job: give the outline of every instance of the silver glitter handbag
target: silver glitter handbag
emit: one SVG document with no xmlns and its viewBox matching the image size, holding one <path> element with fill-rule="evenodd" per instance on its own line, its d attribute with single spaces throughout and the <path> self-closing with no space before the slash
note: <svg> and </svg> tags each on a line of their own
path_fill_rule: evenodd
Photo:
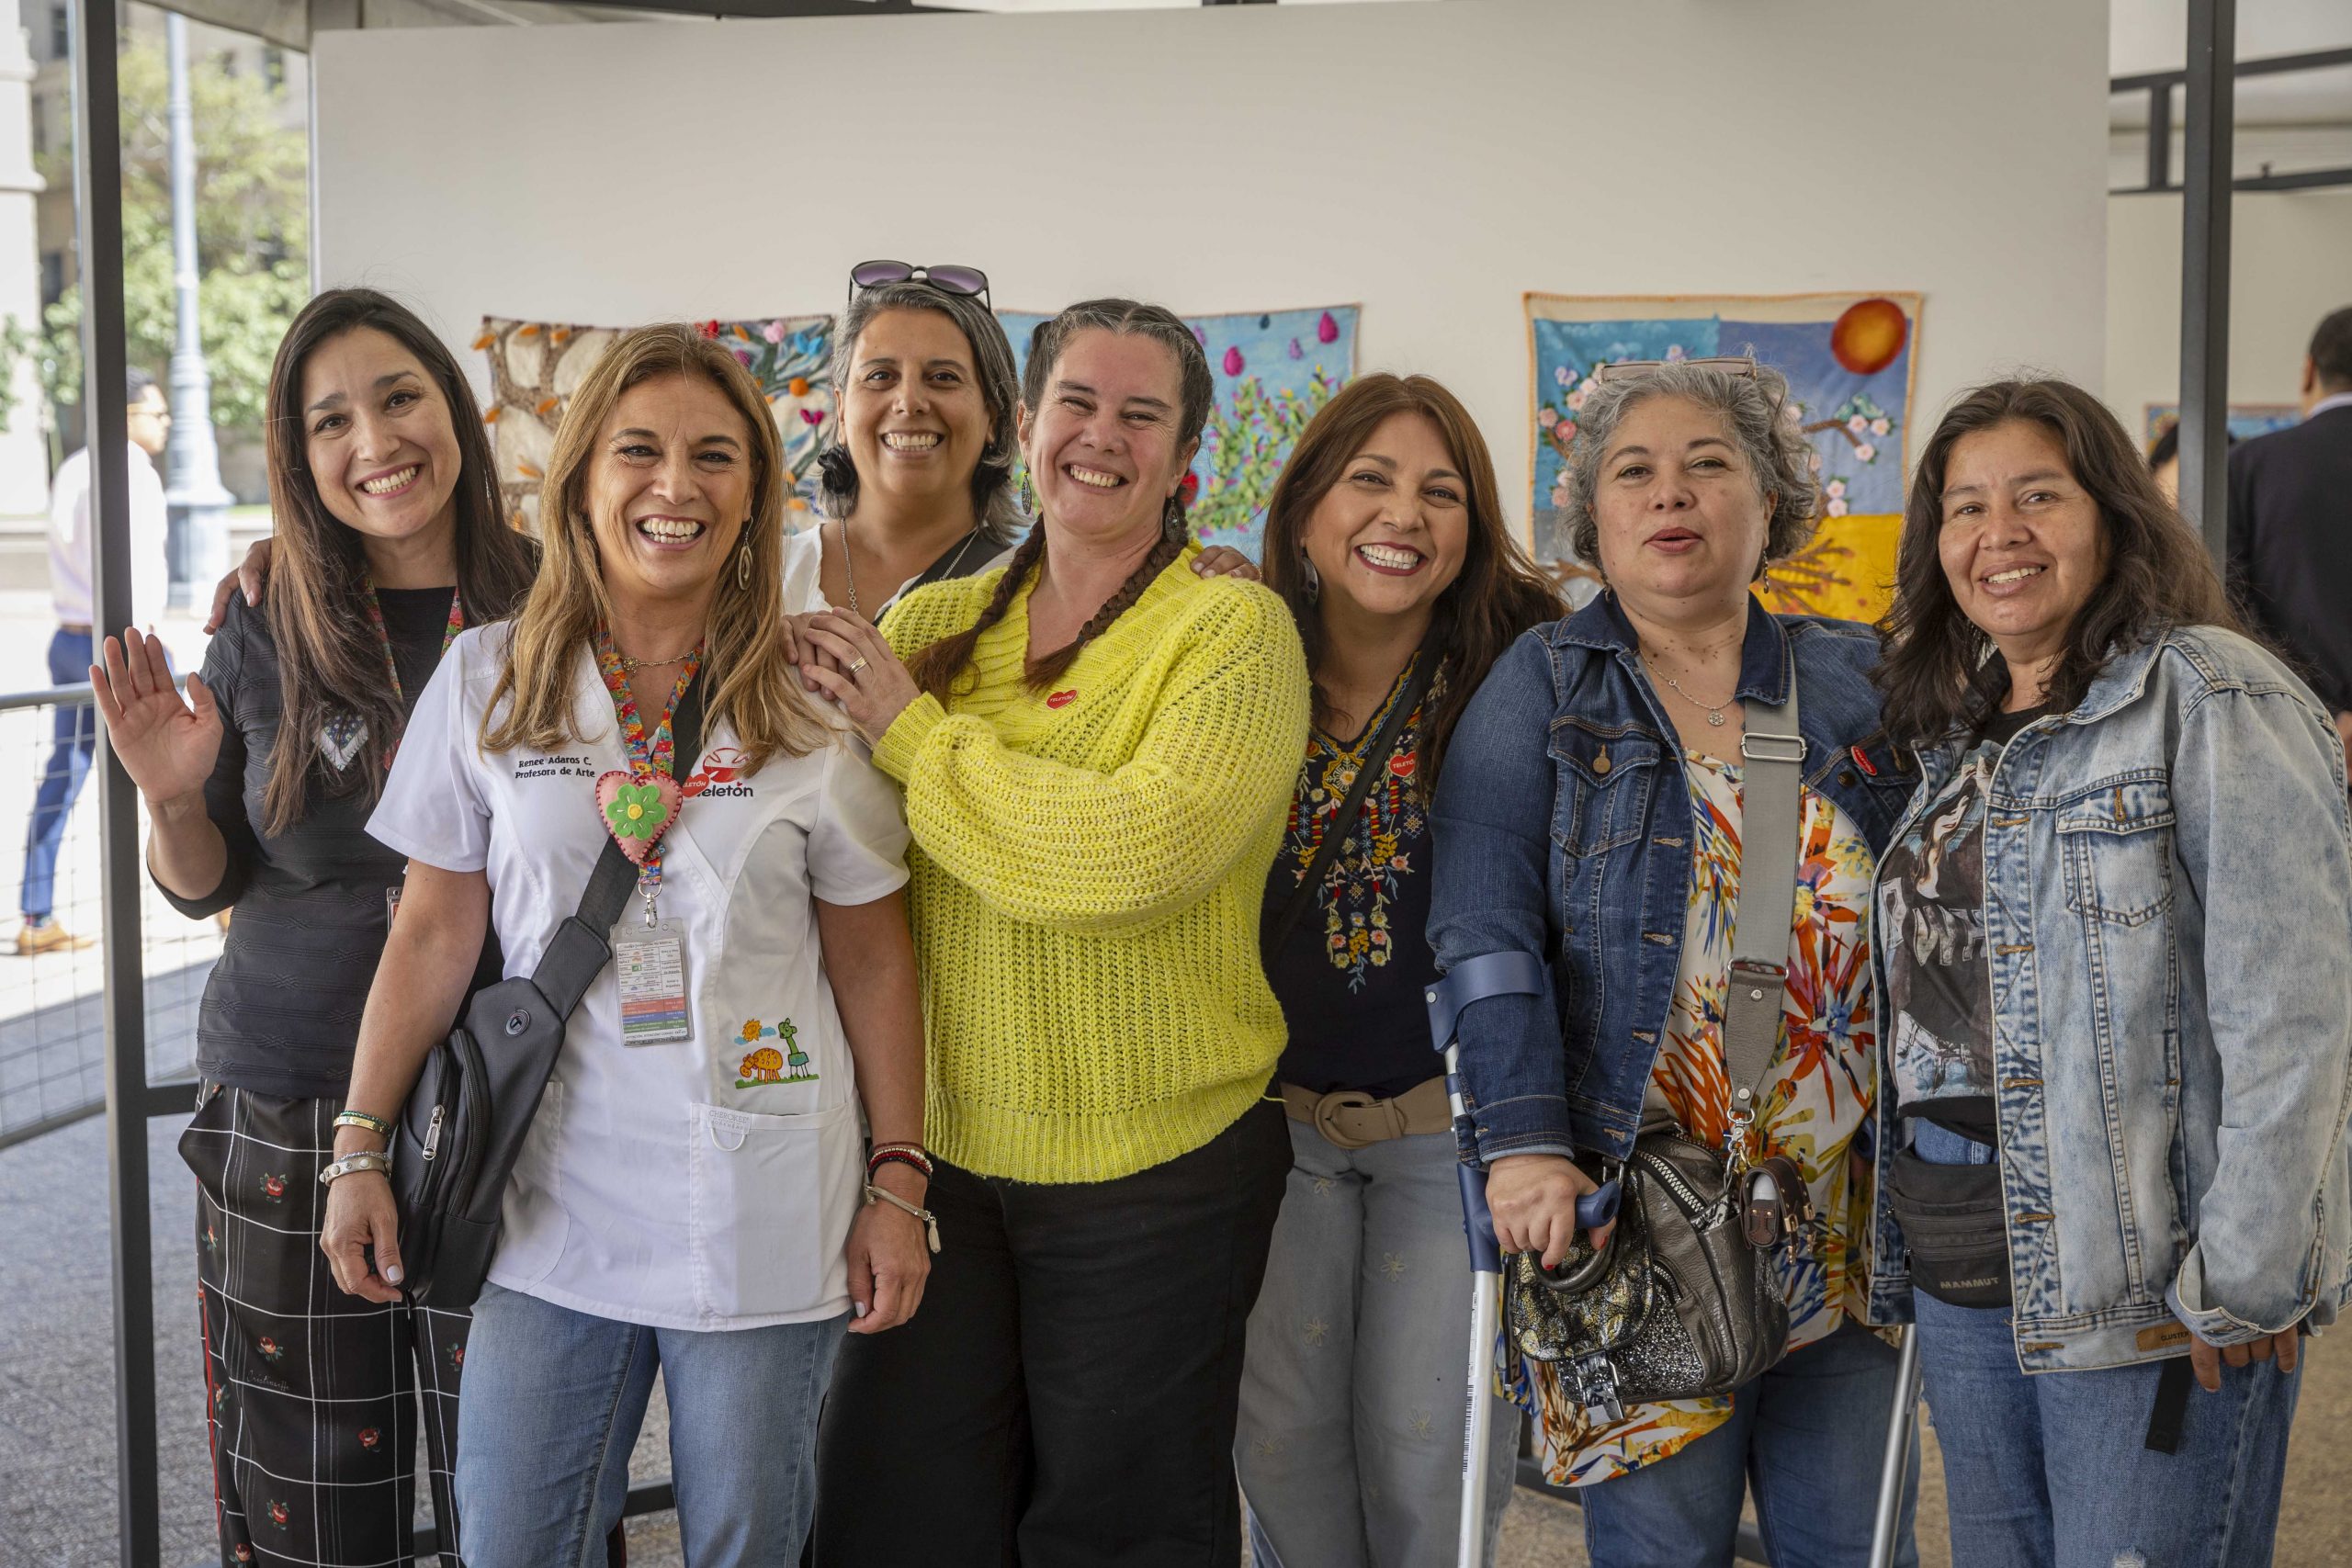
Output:
<svg viewBox="0 0 2352 1568">
<path fill-rule="evenodd" d="M 1796 880 L 1804 744 L 1792 668 L 1785 705 L 1745 704 L 1742 900 L 1751 911 L 1783 910 L 1781 918 L 1736 922 L 1722 1039 L 1731 1092 L 1729 1128 L 1721 1149 L 1709 1148 L 1672 1128 L 1641 1133 L 1624 1164 L 1603 1174 L 1622 1186 L 1615 1230 L 1598 1252 L 1580 1229 L 1558 1269 L 1545 1269 L 1537 1252 L 1514 1253 L 1505 1262 L 1503 1299 L 1507 1340 L 1522 1357 L 1559 1364 L 1567 1387 L 1596 1417 L 1614 1422 L 1629 1404 L 1722 1394 L 1768 1371 L 1785 1350 L 1790 1324 L 1774 1254 L 1801 1235 L 1812 1218 L 1810 1193 L 1796 1166 L 1786 1157 L 1748 1158 L 1758 1089 L 1779 1042 Z"/>
</svg>

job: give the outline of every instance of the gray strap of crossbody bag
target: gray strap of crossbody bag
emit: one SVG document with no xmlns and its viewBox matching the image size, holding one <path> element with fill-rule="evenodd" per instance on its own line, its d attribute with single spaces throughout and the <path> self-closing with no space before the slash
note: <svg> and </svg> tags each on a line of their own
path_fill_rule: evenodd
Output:
<svg viewBox="0 0 2352 1568">
<path fill-rule="evenodd" d="M 1742 821 L 1740 895 L 1722 1037 L 1735 1136 L 1754 1121 L 1761 1081 L 1775 1054 L 1783 1010 L 1798 864 L 1802 780 L 1805 746 L 1800 732 L 1797 685 L 1792 660 L 1785 703 L 1775 705 L 1750 699 L 1743 703 L 1745 727 L 1740 750 L 1746 765 Z"/>
</svg>

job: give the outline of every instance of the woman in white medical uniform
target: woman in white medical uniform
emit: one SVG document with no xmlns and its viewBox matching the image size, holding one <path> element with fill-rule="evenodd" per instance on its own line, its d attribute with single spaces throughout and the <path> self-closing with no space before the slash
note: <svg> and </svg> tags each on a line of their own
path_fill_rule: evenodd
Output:
<svg viewBox="0 0 2352 1568">
<path fill-rule="evenodd" d="M 469 1568 L 600 1563 L 657 1369 L 667 1383 L 673 1464 L 686 1554 L 698 1566 L 797 1562 L 811 1506 L 814 1423 L 842 1333 L 888 1329 L 914 1311 L 926 1273 L 921 1016 L 903 900 L 905 829 L 895 789 L 801 690 L 778 632 L 783 468 L 762 394 L 730 354 L 685 327 L 659 327 L 620 339 L 571 400 L 546 480 L 542 570 L 517 620 L 461 634 L 422 698 L 368 831 L 412 860 L 404 893 L 362 1025 L 349 1105 L 389 1121 L 456 1012 L 492 914 L 509 975 L 529 975 L 613 834 L 640 864 L 639 894 L 614 931 L 616 954 L 576 1012 L 503 1201 L 502 1234 L 468 1348 L 458 1483 Z M 401 1281 L 394 1208 L 382 1175 L 356 1168 L 333 1182 L 322 1245 L 345 1290 L 389 1300 Z M 705 716 L 695 756 L 673 759 L 672 713 L 696 681 Z M 345 1127 L 338 1155 L 381 1147 L 373 1131 Z"/>
</svg>

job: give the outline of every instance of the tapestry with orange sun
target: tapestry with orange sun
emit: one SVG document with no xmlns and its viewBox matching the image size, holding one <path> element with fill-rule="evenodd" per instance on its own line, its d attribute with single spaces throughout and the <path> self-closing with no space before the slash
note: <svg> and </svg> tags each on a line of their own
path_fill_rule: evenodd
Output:
<svg viewBox="0 0 2352 1568">
<path fill-rule="evenodd" d="M 536 532 L 540 488 L 565 405 L 601 355 L 621 334 L 617 329 L 487 316 L 473 346 L 488 356 L 492 394 L 483 408 L 509 522 L 524 531 Z M 831 439 L 834 404 L 831 368 L 834 319 L 827 314 L 702 322 L 699 330 L 731 351 L 762 387 L 779 433 L 787 468 L 786 527 L 797 530 L 812 521 L 816 455 Z"/>
<path fill-rule="evenodd" d="M 1776 611 L 1875 621 L 1890 604 L 1903 501 L 1921 296 L 1916 293 L 1833 293 L 1747 297 L 1577 297 L 1530 292 L 1524 296 L 1530 331 L 1532 424 L 1532 544 L 1540 562 L 1580 602 L 1598 590 L 1599 575 L 1568 547 L 1563 515 L 1577 418 L 1601 366 L 1617 362 L 1751 355 L 1788 377 L 1792 395 L 1785 412 L 1812 443 L 1822 511 L 1808 547 L 1773 569 L 1758 592 Z"/>
</svg>

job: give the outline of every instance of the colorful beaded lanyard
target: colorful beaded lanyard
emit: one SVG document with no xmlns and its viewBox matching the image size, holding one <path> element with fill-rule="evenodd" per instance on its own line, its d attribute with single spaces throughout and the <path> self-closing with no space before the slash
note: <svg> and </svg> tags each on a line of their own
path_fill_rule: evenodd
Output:
<svg viewBox="0 0 2352 1568">
<path fill-rule="evenodd" d="M 377 637 L 396 703 L 405 709 L 406 698 L 399 673 L 387 625 L 372 579 L 363 576 L 361 598 L 365 614 Z M 448 616 L 437 658 L 446 653 L 464 626 L 461 590 L 453 590 Z M 398 737 L 385 750 L 384 765 L 389 771 L 398 747 Z"/>
<path fill-rule="evenodd" d="M 674 749 L 672 722 L 678 704 L 698 671 L 704 649 L 699 642 L 684 660 L 650 742 L 619 656 L 607 628 L 599 626 L 593 645 L 600 674 L 612 698 L 625 751 L 640 792 L 633 803 L 646 811 L 663 812 L 671 809 L 657 799 L 651 782 L 655 777 L 672 777 Z M 650 925 L 662 880 L 662 847 L 657 836 L 640 864 L 639 886 Z M 664 830 L 666 824 L 659 818 L 645 824 L 651 833 Z"/>
</svg>

